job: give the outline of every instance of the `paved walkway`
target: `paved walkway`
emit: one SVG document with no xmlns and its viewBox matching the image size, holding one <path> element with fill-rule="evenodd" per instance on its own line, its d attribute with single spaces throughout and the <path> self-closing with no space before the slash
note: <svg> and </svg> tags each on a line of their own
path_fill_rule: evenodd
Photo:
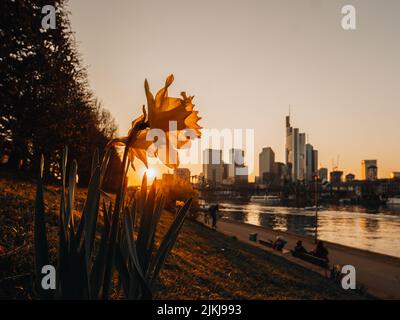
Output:
<svg viewBox="0 0 400 320">
<path fill-rule="evenodd" d="M 362 284 L 371 295 L 383 299 L 400 299 L 400 259 L 363 250 L 356 249 L 324 241 L 329 251 L 330 264 L 349 265 L 353 265 L 356 270 L 356 280 L 358 284 Z M 298 240 L 302 240 L 304 245 L 307 250 L 311 250 L 314 246 L 313 239 L 283 232 L 276 231 L 262 227 L 241 223 L 221 218 L 218 222 L 218 231 L 229 236 L 234 236 L 239 240 L 245 242 L 281 256 L 290 261 L 306 267 L 322 274 L 325 272 L 320 268 L 296 258 L 286 251 L 282 253 L 249 240 L 249 233 L 258 233 L 258 239 L 269 240 L 274 240 L 277 235 L 283 236 L 288 242 L 286 246 L 287 249 L 292 249 Z"/>
</svg>

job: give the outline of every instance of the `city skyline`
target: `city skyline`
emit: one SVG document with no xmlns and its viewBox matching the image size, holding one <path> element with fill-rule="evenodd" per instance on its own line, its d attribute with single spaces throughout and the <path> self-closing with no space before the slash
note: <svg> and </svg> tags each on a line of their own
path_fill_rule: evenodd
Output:
<svg viewBox="0 0 400 320">
<path fill-rule="evenodd" d="M 128 130 L 135 108 L 146 102 L 142 89 L 144 78 L 148 78 L 154 89 L 159 87 L 168 73 L 175 73 L 177 89 L 184 83 L 189 93 L 195 95 L 195 104 L 203 111 L 201 125 L 206 128 L 253 128 L 255 132 L 255 159 L 264 146 L 271 146 L 275 151 L 277 161 L 285 162 L 284 147 L 285 132 L 281 125 L 290 103 L 296 127 L 304 128 L 319 152 L 319 167 L 332 168 L 332 160 L 340 156 L 339 169 L 361 178 L 361 160 L 366 159 L 377 159 L 379 164 L 379 177 L 389 177 L 391 172 L 400 170 L 400 151 L 397 145 L 397 123 L 400 116 L 400 84 L 398 80 L 400 47 L 397 38 L 400 23 L 395 14 L 400 8 L 398 1 L 387 1 L 383 7 L 379 1 L 353 1 L 357 14 L 357 31 L 346 31 L 341 28 L 341 9 L 345 1 L 255 1 L 251 7 L 245 2 L 232 3 L 225 1 L 182 2 L 177 0 L 157 4 L 153 1 L 120 1 L 117 6 L 107 1 L 82 1 L 70 0 L 71 27 L 75 31 L 84 63 L 88 65 L 89 79 L 94 92 L 115 117 L 122 133 Z M 195 173 L 202 172 L 200 164 L 188 167 Z M 170 19 L 179 8 L 181 19 Z M 256 163 L 251 181 L 258 171 Z"/>
<path fill-rule="evenodd" d="M 155 301 L 145 307 L 153 317 L 217 318 L 227 316 L 248 318 L 261 313 L 246 301 L 400 300 L 400 150 L 399 146 L 400 92 L 400 0 L 242 0 L 63 0 L 51 1 L 25 0 L 1 0 L 0 5 L 0 278 L 0 300 Z"/>
<path fill-rule="evenodd" d="M 335 179 L 340 181 L 369 180 L 388 179 L 386 178 L 397 179 L 400 173 L 399 171 L 391 171 L 389 177 L 385 177 L 379 176 L 378 164 L 378 160 L 374 159 L 361 159 L 361 176 L 357 176 L 352 172 L 346 172 L 339 167 L 339 156 L 335 162 L 332 158 L 332 169 L 318 165 L 318 151 L 306 138 L 308 134 L 291 125 L 291 119 L 290 114 L 285 117 L 286 123 L 285 162 L 276 161 L 274 150 L 269 146 L 263 147 L 260 153 L 253 160 L 258 168 L 258 174 L 254 173 L 255 182 L 261 184 L 278 180 L 287 179 L 293 181 L 302 181 L 306 182 L 314 181 L 315 176 L 318 176 L 321 181 Z M 208 181 L 219 184 L 227 183 L 230 178 L 235 178 L 235 171 L 238 163 L 247 170 L 240 181 L 248 181 L 248 176 L 247 164 L 245 160 L 246 149 L 242 150 L 237 148 L 229 149 L 229 155 L 227 160 L 224 156 L 225 152 L 225 148 L 212 148 L 211 144 L 206 149 L 202 150 L 203 155 L 202 160 L 202 170 L 200 174 Z M 332 175 L 328 178 L 329 172 Z"/>
<path fill-rule="evenodd" d="M 209 179 L 221 184 L 226 179 L 232 179 L 236 175 L 231 173 L 237 168 L 235 162 L 238 158 L 240 163 L 246 168 L 246 174 L 241 178 L 249 182 L 261 182 L 266 179 L 271 179 L 272 175 L 276 173 L 277 165 L 283 165 L 287 168 L 279 168 L 278 171 L 282 170 L 286 171 L 292 181 L 312 181 L 315 175 L 321 176 L 319 172 L 326 169 L 326 180 L 330 180 L 328 177 L 331 172 L 341 173 L 341 180 L 348 176 L 354 176 L 352 180 L 372 180 L 389 178 L 393 178 L 399 176 L 399 170 L 394 169 L 390 171 L 388 176 L 383 176 L 379 174 L 378 165 L 380 159 L 360 159 L 360 176 L 351 171 L 344 170 L 340 167 L 339 156 L 335 159 L 332 159 L 332 166 L 319 166 L 318 161 L 319 153 L 309 141 L 307 132 L 302 132 L 299 128 L 291 126 L 291 118 L 290 113 L 285 117 L 286 135 L 284 146 L 285 150 L 285 160 L 276 159 L 274 149 L 270 146 L 266 146 L 262 147 L 261 152 L 254 150 L 255 155 L 253 159 L 253 174 L 249 174 L 248 168 L 245 159 L 246 149 L 236 148 L 229 149 L 227 159 L 224 148 L 213 148 L 212 143 L 208 144 L 205 149 L 201 150 L 201 162 L 197 165 L 185 164 L 180 167 L 190 170 L 192 176 L 197 176 L 202 175 L 207 179 L 212 174 L 207 171 L 213 170 L 217 170 L 217 176 Z M 150 169 L 140 168 L 137 173 L 131 173 L 136 176 L 131 178 L 138 182 L 145 171 L 152 181 L 155 177 L 160 178 L 163 173 L 170 173 L 170 169 L 157 162 L 150 161 Z M 377 169 L 372 172 L 367 172 L 371 164 Z M 240 150 L 241 156 L 236 155 L 232 156 L 232 152 L 236 152 Z M 213 141 L 218 141 L 220 138 L 216 136 Z M 267 173 L 267 178 L 263 177 Z M 198 165 L 201 169 L 197 170 Z M 194 151 L 188 151 L 189 154 Z"/>
</svg>

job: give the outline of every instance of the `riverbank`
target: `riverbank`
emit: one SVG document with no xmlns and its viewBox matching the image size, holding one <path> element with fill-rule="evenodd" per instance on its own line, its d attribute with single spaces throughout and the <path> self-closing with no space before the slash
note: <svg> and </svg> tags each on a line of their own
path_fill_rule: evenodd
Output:
<svg viewBox="0 0 400 320">
<path fill-rule="evenodd" d="M 329 252 L 330 264 L 348 265 L 352 265 L 356 268 L 357 282 L 360 285 L 372 295 L 382 299 L 400 299 L 400 259 L 395 257 L 353 248 L 342 245 L 329 242 L 325 242 Z M 258 239 L 273 240 L 279 235 L 284 237 L 288 241 L 286 248 L 293 248 L 298 240 L 302 240 L 305 247 L 309 250 L 314 247 L 314 239 L 289 233 L 274 230 L 263 227 L 247 224 L 225 219 L 221 219 L 218 223 L 218 231 L 228 236 L 234 236 L 239 240 L 250 245 L 260 248 L 298 265 L 307 267 L 316 272 L 324 274 L 323 270 L 310 264 L 296 258 L 292 257 L 290 253 L 282 253 L 272 249 L 267 248 L 259 244 L 249 240 L 249 233 L 258 233 Z"/>
<path fill-rule="evenodd" d="M 358 207 L 327 207 L 318 211 L 318 235 L 319 239 L 352 247 L 388 255 L 400 258 L 400 211 L 394 211 L 388 208 L 379 208 L 369 209 Z M 260 204 L 230 202 L 228 199 L 221 203 L 220 212 L 221 217 L 230 219 L 241 222 L 292 233 L 309 237 L 314 237 L 316 220 L 314 210 L 307 210 L 300 208 L 273 206 L 268 206 Z"/>
<path fill-rule="evenodd" d="M 323 299 L 366 299 L 370 296 L 356 292 L 344 291 L 341 287 L 310 270 L 287 260 L 229 236 L 207 228 L 195 221 L 186 220 L 175 246 L 162 271 L 156 288 L 155 299 Z M 0 177 L 0 269 L 0 299 L 33 299 L 33 246 L 32 239 L 35 185 L 29 182 Z M 48 231 L 52 261 L 55 262 L 57 246 L 57 216 L 59 200 L 59 188 L 51 186 L 45 186 L 45 197 Z M 174 215 L 164 211 L 157 233 L 157 245 L 172 221 Z M 80 188 L 76 197 L 78 211 L 82 208 L 86 190 Z M 113 294 L 113 299 L 121 299 L 120 295 L 116 290 Z"/>
</svg>

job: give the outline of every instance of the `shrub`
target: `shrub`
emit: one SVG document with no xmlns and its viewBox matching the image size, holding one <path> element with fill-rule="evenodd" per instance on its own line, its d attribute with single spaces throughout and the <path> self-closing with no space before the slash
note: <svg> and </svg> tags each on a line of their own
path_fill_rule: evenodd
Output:
<svg viewBox="0 0 400 320">
<path fill-rule="evenodd" d="M 198 191 L 194 189 L 192 184 L 185 180 L 175 176 L 173 180 L 166 184 L 161 185 L 162 190 L 166 196 L 167 200 L 166 204 L 166 208 L 173 212 L 175 212 L 177 208 L 177 202 L 183 202 L 187 199 L 192 198 L 192 204 L 188 216 L 192 219 L 196 219 L 198 215 L 199 209 L 199 196 Z"/>
</svg>

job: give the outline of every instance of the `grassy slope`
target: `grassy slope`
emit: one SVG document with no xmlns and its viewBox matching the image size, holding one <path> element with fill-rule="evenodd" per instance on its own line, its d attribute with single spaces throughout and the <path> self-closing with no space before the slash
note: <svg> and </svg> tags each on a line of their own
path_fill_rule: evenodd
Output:
<svg viewBox="0 0 400 320">
<path fill-rule="evenodd" d="M 192 221 L 187 221 L 179 237 L 178 241 L 161 274 L 156 299 L 333 299 L 364 298 L 363 296 L 347 292 L 318 275 L 287 262 L 280 258 L 208 229 Z M 32 298 L 32 274 L 33 268 L 32 223 L 35 188 L 32 183 L 0 178 L 0 298 Z M 51 242 L 51 250 L 54 257 L 56 250 L 56 227 L 59 196 L 55 187 L 46 187 L 45 197 L 48 216 L 48 231 Z M 160 236 L 164 233 L 174 217 L 170 214 L 165 212 L 159 227 Z M 82 208 L 84 199 L 84 190 L 78 190 L 77 207 Z"/>
</svg>

